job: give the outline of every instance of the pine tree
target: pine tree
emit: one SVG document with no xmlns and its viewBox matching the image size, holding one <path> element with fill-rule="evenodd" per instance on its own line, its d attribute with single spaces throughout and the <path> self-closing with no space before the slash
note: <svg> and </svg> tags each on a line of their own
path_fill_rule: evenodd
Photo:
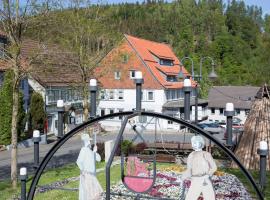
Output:
<svg viewBox="0 0 270 200">
<path fill-rule="evenodd" d="M 44 102 L 42 97 L 40 93 L 34 92 L 31 96 L 30 108 L 30 112 L 31 128 L 34 130 L 39 130 L 42 132 L 43 132 L 45 120 L 46 119 L 46 115 L 44 107 Z"/>
</svg>

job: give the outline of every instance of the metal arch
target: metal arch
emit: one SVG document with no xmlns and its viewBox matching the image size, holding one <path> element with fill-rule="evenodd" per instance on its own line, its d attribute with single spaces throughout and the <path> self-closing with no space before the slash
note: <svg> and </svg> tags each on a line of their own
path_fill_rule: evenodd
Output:
<svg viewBox="0 0 270 200">
<path fill-rule="evenodd" d="M 227 148 L 214 137 L 209 133 L 198 127 L 184 120 L 179 118 L 175 118 L 167 115 L 151 112 L 141 112 L 141 115 L 145 115 L 149 116 L 158 117 L 164 119 L 173 121 L 177 123 L 182 124 L 200 134 L 204 136 L 208 139 L 212 141 L 224 151 L 240 168 L 243 173 L 244 173 L 246 177 L 254 188 L 258 197 L 260 200 L 264 200 L 263 194 L 261 192 L 255 181 L 251 175 L 247 170 L 237 158 L 231 150 Z"/>
<path fill-rule="evenodd" d="M 135 113 L 132 111 L 126 111 L 128 112 L 115 113 L 107 115 L 92 119 L 80 125 L 69 132 L 65 135 L 59 140 L 57 142 L 49 151 L 44 158 L 40 164 L 35 174 L 31 183 L 31 184 L 27 198 L 27 200 L 32 200 L 34 196 L 36 188 L 42 173 L 50 160 L 58 149 L 69 139 L 74 135 L 86 127 L 100 121 L 110 118 L 121 116 L 129 115 Z"/>
<path fill-rule="evenodd" d="M 40 178 L 42 173 L 50 160 L 58 149 L 70 138 L 81 130 L 88 126 L 100 121 L 110 118 L 115 117 L 129 115 L 137 116 L 139 115 L 143 115 L 155 117 L 173 121 L 174 122 L 185 125 L 187 127 L 204 136 L 214 142 L 218 146 L 238 165 L 249 181 L 254 188 L 259 199 L 263 200 L 264 198 L 256 183 L 249 172 L 245 168 L 241 163 L 235 156 L 232 151 L 231 151 L 211 135 L 209 133 L 194 125 L 193 125 L 186 121 L 181 119 L 172 117 L 164 114 L 152 112 L 144 112 L 128 111 L 126 112 L 116 113 L 103 116 L 92 119 L 80 125 L 69 132 L 60 139 L 50 150 L 46 155 L 40 164 L 33 178 L 29 191 L 27 198 L 28 200 L 32 200 L 34 196 L 37 184 Z M 115 155 L 111 154 L 111 158 Z"/>
</svg>

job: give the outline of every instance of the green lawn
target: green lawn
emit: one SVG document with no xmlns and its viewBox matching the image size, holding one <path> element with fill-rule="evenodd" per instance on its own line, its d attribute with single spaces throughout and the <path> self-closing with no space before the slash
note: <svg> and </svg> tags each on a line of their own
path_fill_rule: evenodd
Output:
<svg viewBox="0 0 270 200">
<path fill-rule="evenodd" d="M 79 172 L 78 168 L 75 164 L 71 164 L 64 167 L 49 170 L 44 173 L 39 181 L 39 185 L 43 185 L 51 183 L 71 177 L 79 176 Z M 35 196 L 35 199 L 41 200 L 48 199 L 52 200 L 61 199 L 65 200 L 72 199 L 78 199 L 78 192 L 74 191 L 52 190 L 45 193 L 40 193 Z M 20 187 L 16 190 L 10 189 L 10 182 L 0 182 L 0 192 L 1 194 L 0 199 L 6 200 L 18 196 L 20 192 Z M 245 177 L 242 172 L 236 169 L 223 169 L 223 171 L 236 175 L 241 181 L 248 189 L 251 194 L 255 197 L 255 193 Z M 120 180 L 120 166 L 118 165 L 111 168 L 111 183 L 112 185 L 116 183 Z M 97 177 L 101 185 L 105 190 L 105 171 L 101 171 L 103 172 L 98 173 Z M 74 181 L 65 185 L 64 187 L 69 188 L 78 188 L 79 183 L 78 181 Z M 266 200 L 270 200 L 270 184 L 269 184 L 265 191 L 266 196 Z M 97 168 L 101 168 L 105 167 L 105 163 L 104 162 L 98 163 Z M 158 164 L 157 168 L 162 167 L 166 167 L 172 164 Z M 251 173 L 255 179 L 258 180 L 258 172 Z M 31 182 L 31 177 L 27 182 L 28 189 Z M 270 180 L 270 173 L 267 174 L 267 179 Z"/>
</svg>

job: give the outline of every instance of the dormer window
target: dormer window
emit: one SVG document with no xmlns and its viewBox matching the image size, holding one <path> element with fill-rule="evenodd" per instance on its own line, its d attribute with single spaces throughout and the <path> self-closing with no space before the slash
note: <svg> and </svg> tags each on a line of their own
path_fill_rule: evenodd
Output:
<svg viewBox="0 0 270 200">
<path fill-rule="evenodd" d="M 165 59 L 160 59 L 160 65 L 171 66 L 175 65 L 173 64 L 173 60 Z"/>
<path fill-rule="evenodd" d="M 170 82 L 177 82 L 177 77 L 173 75 L 168 75 L 167 77 L 167 81 Z"/>
</svg>

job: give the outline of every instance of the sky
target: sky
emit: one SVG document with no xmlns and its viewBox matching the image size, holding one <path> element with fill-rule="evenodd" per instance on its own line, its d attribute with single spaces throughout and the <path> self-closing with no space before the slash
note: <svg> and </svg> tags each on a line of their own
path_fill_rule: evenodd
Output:
<svg viewBox="0 0 270 200">
<path fill-rule="evenodd" d="M 238 0 L 240 1 L 244 1 L 246 5 L 256 5 L 260 7 L 262 7 L 263 12 L 264 16 L 266 14 L 270 15 L 270 0 Z M 94 3 L 99 2 L 111 4 L 114 4 L 128 2 L 128 3 L 143 2 L 143 0 L 91 0 L 89 1 Z M 223 0 L 224 3 L 226 3 L 230 1 L 231 0 Z M 23 4 L 24 3 L 28 0 L 22 0 Z M 167 2 L 171 2 L 173 0 L 166 0 Z"/>
<path fill-rule="evenodd" d="M 258 5 L 256 6 L 262 7 L 263 13 L 264 14 L 269 14 L 270 16 L 270 0 L 242 0 L 244 1 L 246 5 Z M 106 1 L 104 2 L 113 3 L 119 3 L 126 2 L 133 3 L 137 1 L 140 2 L 144 1 L 142 0 L 101 0 L 102 2 Z M 226 3 L 230 0 L 223 0 L 224 3 Z M 170 2 L 170 0 L 167 1 Z"/>
<path fill-rule="evenodd" d="M 256 5 L 260 7 L 262 7 L 263 13 L 263 14 L 267 14 L 270 15 L 270 0 L 244 0 L 245 4 L 250 5 Z"/>
</svg>

